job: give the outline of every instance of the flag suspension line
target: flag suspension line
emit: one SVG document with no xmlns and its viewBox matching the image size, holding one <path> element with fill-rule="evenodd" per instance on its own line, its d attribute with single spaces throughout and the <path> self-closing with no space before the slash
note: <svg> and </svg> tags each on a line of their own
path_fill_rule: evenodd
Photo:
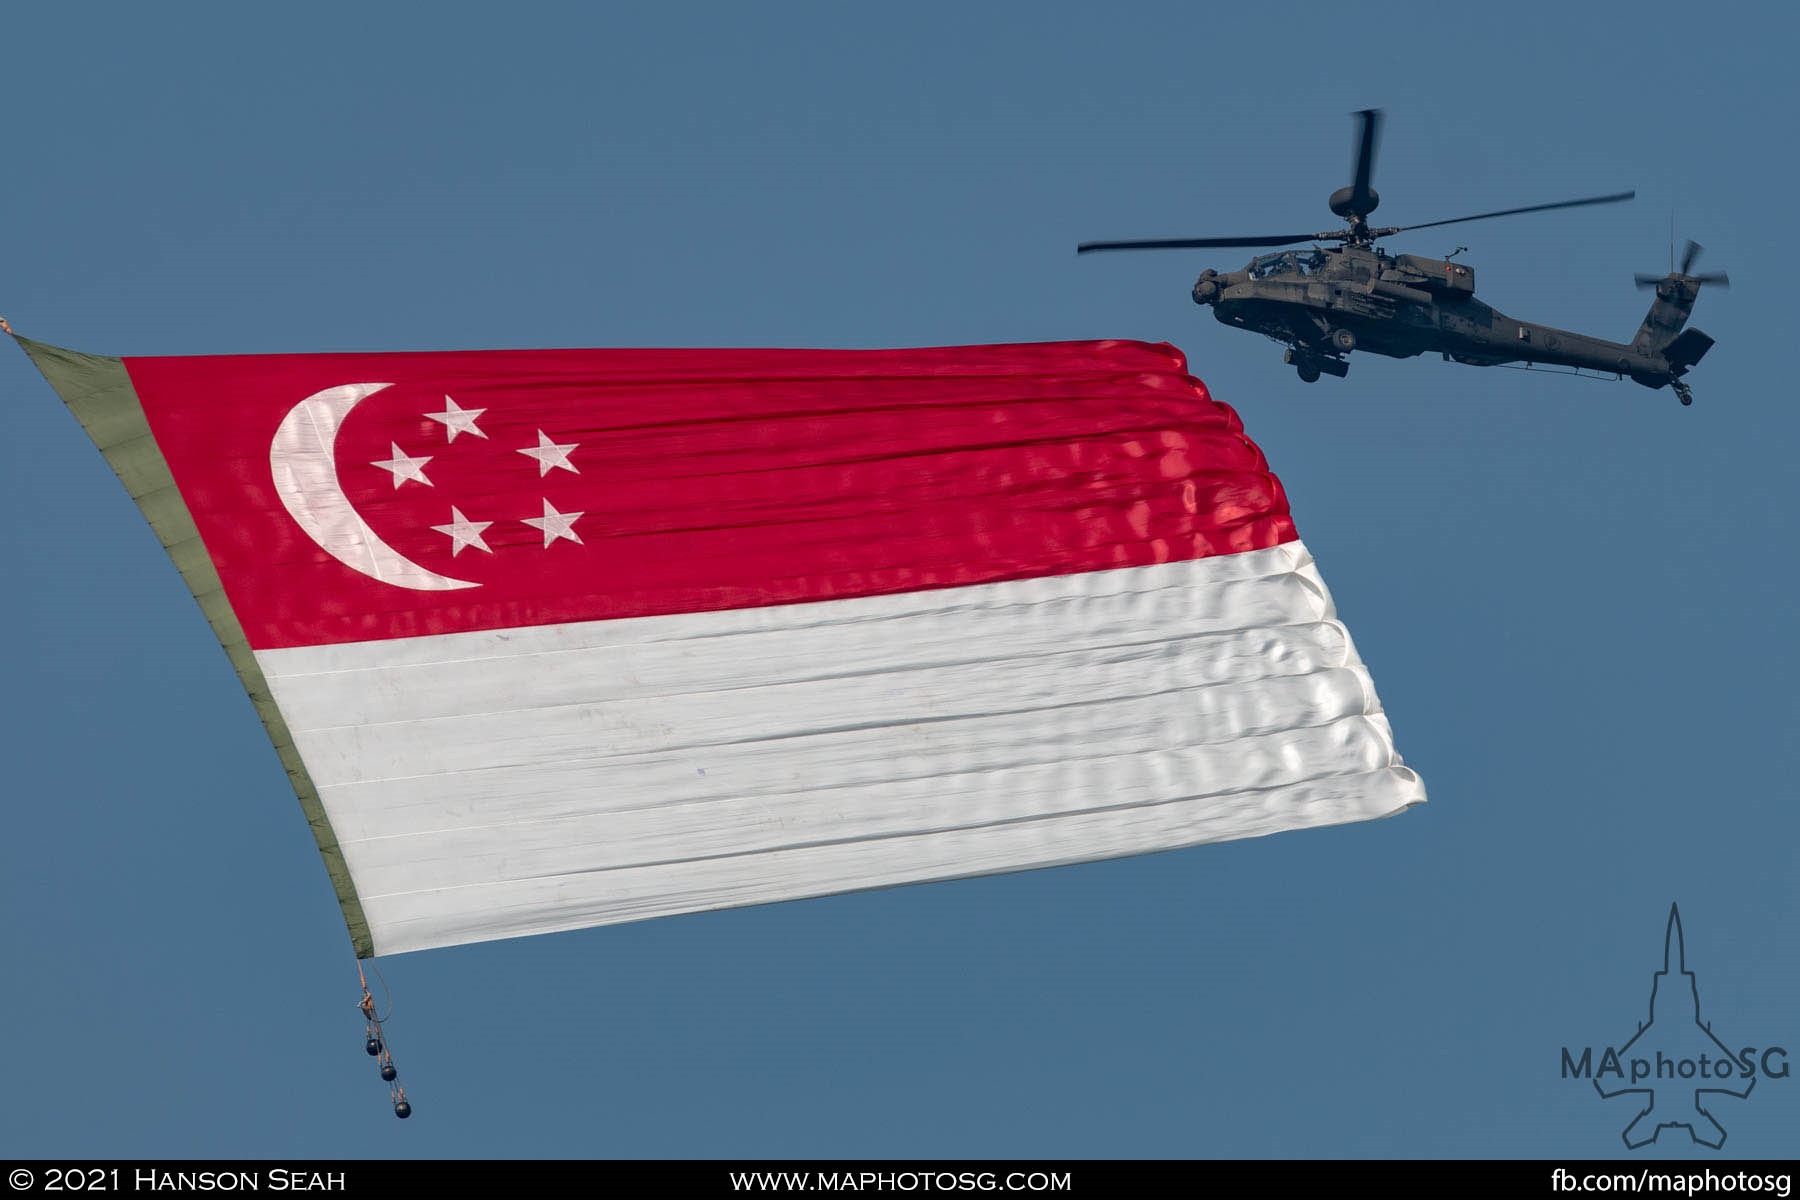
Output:
<svg viewBox="0 0 1800 1200">
<path fill-rule="evenodd" d="M 382 1018 L 378 1013 L 359 958 L 357 965 L 361 994 L 358 1007 L 365 1019 L 365 1049 L 367 1054 L 378 1059 L 380 1077 L 388 1084 L 395 1115 L 401 1119 L 409 1118 L 412 1110 L 403 1086 L 396 1081 L 398 1073 L 388 1046 Z M 392 1016 L 392 999 L 390 991 L 388 1016 Z M 383 979 L 384 991 L 388 989 Z"/>
</svg>

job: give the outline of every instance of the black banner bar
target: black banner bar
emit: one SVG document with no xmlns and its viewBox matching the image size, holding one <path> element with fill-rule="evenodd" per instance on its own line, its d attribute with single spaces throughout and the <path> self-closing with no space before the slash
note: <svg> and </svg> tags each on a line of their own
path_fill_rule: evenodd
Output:
<svg viewBox="0 0 1800 1200">
<path fill-rule="evenodd" d="M 1790 1197 L 1792 1161 L 1472 1160 L 1222 1160 L 983 1160 L 609 1160 L 601 1161 L 391 1160 L 0 1160 L 10 1196 L 131 1195 L 202 1193 L 361 1195 L 397 1188 L 487 1189 L 554 1188 L 578 1180 L 585 1190 L 616 1185 L 678 1189 L 681 1193 L 714 1196 L 878 1195 L 1031 1196 L 1093 1195 L 1145 1188 L 1264 1187 L 1368 1188 L 1384 1195 L 1443 1195 L 1445 1188 L 1504 1188 L 1509 1195 L 1640 1195 Z"/>
</svg>

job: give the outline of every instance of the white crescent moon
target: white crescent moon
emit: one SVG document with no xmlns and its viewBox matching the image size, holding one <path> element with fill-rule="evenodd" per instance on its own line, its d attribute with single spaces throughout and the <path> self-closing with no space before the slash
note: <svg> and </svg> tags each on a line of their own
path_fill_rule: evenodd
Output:
<svg viewBox="0 0 1800 1200">
<path fill-rule="evenodd" d="M 270 450 L 270 464 L 275 490 L 292 518 L 322 549 L 347 566 L 381 582 L 408 589 L 426 591 L 462 589 L 481 585 L 440 575 L 412 561 L 385 543 L 354 509 L 339 480 L 335 463 L 335 441 L 345 417 L 363 398 L 392 385 L 385 383 L 358 383 L 321 390 L 298 404 L 287 414 L 276 431 Z"/>
</svg>

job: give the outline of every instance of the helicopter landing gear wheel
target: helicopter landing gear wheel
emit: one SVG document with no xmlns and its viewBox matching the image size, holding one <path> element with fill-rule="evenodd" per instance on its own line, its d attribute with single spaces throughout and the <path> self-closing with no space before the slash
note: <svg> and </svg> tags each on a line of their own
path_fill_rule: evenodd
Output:
<svg viewBox="0 0 1800 1200">
<path fill-rule="evenodd" d="M 1297 373 L 1302 382 L 1313 383 L 1318 381 L 1320 377 L 1320 370 L 1313 362 L 1303 361 L 1296 364 Z"/>
<path fill-rule="evenodd" d="M 1355 334 L 1351 330 L 1341 328 L 1334 331 L 1331 336 L 1331 343 L 1338 351 L 1347 353 L 1356 349 L 1357 341 Z"/>
<path fill-rule="evenodd" d="M 1691 389 L 1683 383 L 1677 382 L 1672 385 L 1680 401 L 1683 406 L 1691 406 L 1693 399 Z"/>
</svg>

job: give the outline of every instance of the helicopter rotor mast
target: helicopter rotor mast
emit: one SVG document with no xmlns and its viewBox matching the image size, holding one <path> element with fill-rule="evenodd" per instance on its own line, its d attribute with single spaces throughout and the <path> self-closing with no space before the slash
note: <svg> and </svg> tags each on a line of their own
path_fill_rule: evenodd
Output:
<svg viewBox="0 0 1800 1200">
<path fill-rule="evenodd" d="M 1380 109 L 1367 109 L 1356 113 L 1360 123 L 1357 155 L 1352 184 L 1333 193 L 1327 202 L 1333 213 L 1348 220 L 1350 224 L 1345 240 L 1352 245 L 1368 245 L 1380 234 L 1371 234 L 1366 218 L 1379 206 L 1380 198 L 1370 184 L 1383 115 Z"/>
<path fill-rule="evenodd" d="M 1077 254 L 1107 250 L 1217 248 L 1270 248 L 1307 242 L 1339 241 L 1348 245 L 1367 246 L 1381 238 L 1408 231 L 1506 216 L 1626 201 L 1635 197 L 1635 191 L 1520 207 L 1406 226 L 1370 227 L 1367 219 L 1380 203 L 1380 196 L 1370 185 L 1384 114 L 1379 108 L 1357 111 L 1360 123 L 1353 183 L 1331 194 L 1328 203 L 1333 213 L 1349 222 L 1345 230 L 1252 237 L 1152 239 L 1080 243 Z"/>
</svg>

